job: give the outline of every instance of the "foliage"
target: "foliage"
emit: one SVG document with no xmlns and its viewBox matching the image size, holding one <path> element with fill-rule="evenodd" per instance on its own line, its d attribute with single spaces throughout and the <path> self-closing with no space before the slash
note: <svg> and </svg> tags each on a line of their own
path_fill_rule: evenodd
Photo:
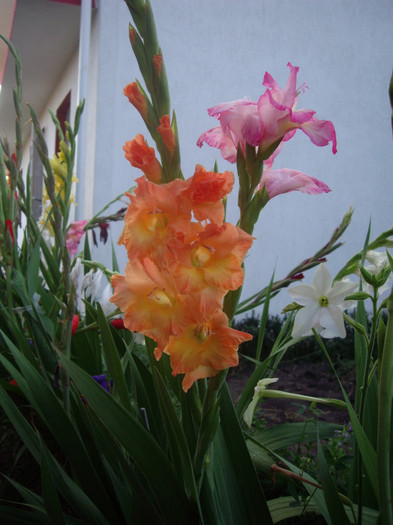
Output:
<svg viewBox="0 0 393 525">
<path fill-rule="evenodd" d="M 369 231 L 364 246 L 339 272 L 334 284 L 325 278 L 323 297 L 313 296 L 318 320 L 312 327 L 316 344 L 336 374 L 335 361 L 348 356 L 355 360 L 356 388 L 353 406 L 336 373 L 343 399 L 295 394 L 270 388 L 281 360 L 317 353 L 307 333 L 292 337 L 295 316 L 304 316 L 303 304 L 289 304 L 285 318 L 269 317 L 269 301 L 277 292 L 301 279 L 304 272 L 322 263 L 339 245 L 353 213 L 350 209 L 325 245 L 281 279 L 274 280 L 252 297 L 242 300 L 240 282 L 204 282 L 201 293 L 213 293 L 228 336 L 249 339 L 237 329 L 253 334 L 255 344 L 241 347 L 253 370 L 235 407 L 226 382 L 227 364 L 193 361 L 191 369 L 176 367 L 170 347 L 182 328 L 140 324 L 145 340 L 125 328 L 133 326 L 127 299 L 135 283 L 120 276 L 114 252 L 112 271 L 91 259 L 88 235 L 81 252 L 77 253 L 80 239 L 89 229 L 123 218 L 125 210 L 106 216 L 107 206 L 84 224 L 71 222 L 77 134 L 84 104 L 78 105 L 73 124 L 67 123 L 65 135 L 53 113 L 53 123 L 60 136 L 60 152 L 51 159 L 34 109 L 29 110 L 37 137 L 36 148 L 43 164 L 45 190 L 50 202 L 41 225 L 33 219 L 30 172 L 22 173 L 22 88 L 20 60 L 16 49 L 6 40 L 16 65 L 15 111 L 16 139 L 14 151 L 5 140 L 0 141 L 0 389 L 2 448 L 11 456 L 1 481 L 0 518 L 6 523 L 148 523 L 269 524 L 316 512 L 328 523 L 377 523 L 392 525 L 391 434 L 393 339 L 393 295 L 382 302 L 379 294 L 391 275 L 393 264 L 391 257 L 374 271 L 364 265 L 372 250 L 391 247 L 392 229 L 371 240 Z M 129 200 L 139 200 L 142 186 L 158 193 L 180 187 L 176 197 L 197 220 L 189 230 L 175 229 L 167 243 L 186 243 L 193 228 L 206 235 L 208 220 L 220 234 L 226 228 L 248 239 L 262 210 L 272 196 L 263 178 L 264 165 L 272 178 L 270 157 L 295 129 L 307 130 L 306 120 L 294 110 L 295 96 L 269 83 L 281 100 L 268 115 L 284 110 L 285 129 L 280 137 L 273 121 L 265 122 L 270 134 L 254 145 L 247 132 L 234 147 L 240 186 L 238 227 L 226 227 L 222 217 L 222 181 L 232 177 L 199 168 L 191 179 L 183 179 L 175 114 L 171 110 L 165 68 L 149 0 L 126 0 L 134 25 L 129 28 L 130 39 L 145 85 L 134 81 L 124 92 L 140 113 L 161 158 L 158 166 L 143 138 L 124 149 L 135 164 L 135 149 L 148 156 L 149 164 L 140 164 L 145 177 Z M 363 288 L 345 299 L 357 302 L 355 316 L 345 315 L 336 300 L 333 321 L 345 319 L 352 331 L 354 351 L 350 340 L 322 342 L 321 335 L 330 319 L 325 310 L 344 277 L 360 272 Z M 306 424 L 286 423 L 270 428 L 253 426 L 253 414 L 261 398 L 290 398 L 311 407 Z M 206 309 L 187 307 L 186 327 L 195 325 L 190 336 L 204 344 L 214 333 Z M 334 128 L 329 121 L 317 121 L 309 109 L 309 132 L 317 145 L 335 144 Z M 319 405 L 335 406 L 347 411 L 352 430 L 318 421 Z M 169 268 L 146 258 L 157 256 L 154 245 L 140 261 L 126 240 L 132 270 L 155 266 L 159 279 Z M 266 481 L 271 474 L 284 480 L 290 495 L 279 494 L 266 502 Z M 215 201 L 195 197 L 192 190 L 201 175 L 212 184 Z M 148 298 L 169 307 L 168 289 L 154 289 Z M 235 242 L 232 253 L 238 275 L 242 274 L 243 251 Z M 128 239 L 136 233 L 128 222 L 134 210 L 129 208 L 122 237 Z M 254 313 L 230 324 L 232 318 L 263 306 L 260 320 Z M 210 258 L 209 249 L 195 255 L 194 267 Z M 109 279 L 121 287 L 108 302 Z M 177 374 L 195 373 L 186 386 Z M 215 348 L 220 356 L 229 348 L 219 342 Z M 151 230 L 156 229 L 155 216 L 149 215 Z M 364 301 L 372 305 L 368 321 Z M 293 80 L 298 70 L 290 65 Z M 302 286 L 303 296 L 312 292 Z M 54 234 L 49 244 L 47 230 Z M 312 133 L 322 128 L 319 138 Z"/>
</svg>

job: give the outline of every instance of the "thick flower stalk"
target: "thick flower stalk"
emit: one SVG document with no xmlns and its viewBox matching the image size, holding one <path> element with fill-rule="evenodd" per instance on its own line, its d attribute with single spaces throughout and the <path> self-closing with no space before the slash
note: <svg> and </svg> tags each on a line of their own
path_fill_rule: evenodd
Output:
<svg viewBox="0 0 393 525">
<path fill-rule="evenodd" d="M 201 166 L 197 165 L 194 175 L 186 180 L 176 179 L 168 183 L 158 185 L 142 177 L 137 180 L 137 187 L 132 194 L 127 194 L 130 201 L 119 243 L 125 246 L 129 260 L 124 275 L 115 275 L 112 279 L 114 294 L 111 299 L 124 313 L 124 325 L 129 330 L 142 333 L 156 342 L 155 357 L 160 360 L 162 353 L 169 354 L 173 375 L 184 374 L 183 388 L 186 392 L 197 379 L 214 376 L 220 371 L 238 363 L 237 349 L 241 342 L 251 339 L 250 335 L 230 328 L 228 318 L 222 310 L 224 297 L 229 290 L 235 290 L 243 284 L 244 274 L 242 264 L 245 256 L 252 243 L 252 237 L 237 227 L 224 222 L 224 206 L 222 200 L 232 189 L 235 178 L 231 172 L 220 173 L 208 172 Z"/>
</svg>

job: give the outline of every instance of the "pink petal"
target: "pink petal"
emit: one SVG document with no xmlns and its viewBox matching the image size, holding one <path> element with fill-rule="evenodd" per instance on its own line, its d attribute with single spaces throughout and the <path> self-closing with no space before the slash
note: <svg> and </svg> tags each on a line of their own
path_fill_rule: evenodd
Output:
<svg viewBox="0 0 393 525">
<path fill-rule="evenodd" d="M 73 258 L 76 253 L 81 239 L 85 232 L 83 227 L 87 224 L 87 220 L 79 220 L 71 224 L 67 233 L 66 238 L 66 245 L 69 252 L 71 258 Z"/>
<path fill-rule="evenodd" d="M 335 129 L 331 121 L 321 120 L 315 119 L 317 118 L 312 118 L 310 121 L 303 123 L 300 127 L 305 134 L 309 136 L 310 140 L 317 146 L 326 146 L 332 140 L 332 152 L 335 154 L 337 151 L 337 145 Z"/>
<path fill-rule="evenodd" d="M 298 191 L 313 195 L 322 193 L 326 193 L 331 191 L 329 187 L 321 181 L 296 170 L 288 169 L 283 169 L 277 170 L 265 170 L 263 173 L 262 180 L 256 190 L 262 189 L 265 184 L 270 198 L 272 198 L 280 194 L 294 191 Z"/>
<path fill-rule="evenodd" d="M 241 131 L 243 137 L 246 142 L 253 146 L 258 146 L 261 140 L 263 133 L 263 123 L 258 114 L 252 114 L 247 117 L 244 121 L 242 126 Z"/>
<path fill-rule="evenodd" d="M 306 109 L 301 109 L 303 110 L 295 111 L 291 112 L 290 118 L 291 122 L 297 123 L 299 124 L 310 121 L 315 113 L 315 111 L 314 110 Z"/>
<path fill-rule="evenodd" d="M 209 130 L 202 134 L 197 141 L 197 145 L 201 148 L 205 141 L 209 146 L 219 148 L 224 159 L 225 159 L 232 163 L 236 163 L 237 153 L 237 148 L 234 143 L 230 135 L 225 135 L 221 127 L 217 127 Z"/>
<path fill-rule="evenodd" d="M 271 73 L 265 72 L 264 78 L 262 83 L 265 87 L 270 88 L 273 92 L 274 93 L 280 94 L 282 93 L 282 89 L 280 87 L 270 74 Z"/>
<path fill-rule="evenodd" d="M 289 61 L 287 65 L 290 69 L 290 73 L 285 90 L 284 91 L 283 97 L 282 101 L 285 105 L 293 107 L 296 98 L 297 92 L 296 86 L 297 78 L 297 74 L 299 70 L 299 67 L 294 66 L 293 67 Z"/>
<path fill-rule="evenodd" d="M 207 110 L 209 115 L 215 117 L 219 119 L 222 114 L 228 111 L 235 109 L 240 106 L 244 106 L 256 103 L 245 98 L 244 99 L 240 99 L 228 102 L 222 103 L 212 107 Z"/>
</svg>

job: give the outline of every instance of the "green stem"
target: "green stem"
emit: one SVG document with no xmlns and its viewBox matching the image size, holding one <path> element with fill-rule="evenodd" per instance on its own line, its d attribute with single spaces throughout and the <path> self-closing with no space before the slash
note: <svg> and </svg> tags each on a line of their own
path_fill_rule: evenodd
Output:
<svg viewBox="0 0 393 525">
<path fill-rule="evenodd" d="M 214 410 L 221 387 L 225 380 L 228 371 L 227 369 L 220 372 L 215 376 L 211 378 L 205 395 L 202 408 L 201 423 L 199 430 L 194 458 L 194 470 L 196 479 L 201 481 L 204 461 L 209 447 L 214 437 L 218 423 L 218 412 Z"/>
<path fill-rule="evenodd" d="M 371 334 L 368 341 L 366 363 L 364 368 L 362 384 L 360 391 L 359 416 L 359 421 L 363 429 L 364 427 L 364 420 L 365 406 L 369 382 L 369 375 L 372 358 L 372 353 L 375 339 L 377 320 L 377 290 L 374 290 L 373 310 Z M 358 455 L 358 525 L 362 525 L 363 489 L 364 485 L 363 480 L 364 479 L 363 472 L 363 463 L 359 449 L 357 453 Z"/>
<path fill-rule="evenodd" d="M 388 319 L 385 336 L 382 356 L 379 369 L 378 400 L 379 398 L 378 409 L 377 450 L 378 495 L 381 521 L 381 525 L 393 525 L 393 518 L 391 489 L 390 470 L 391 424 L 391 416 L 393 392 L 393 288 L 387 303 Z"/>
</svg>

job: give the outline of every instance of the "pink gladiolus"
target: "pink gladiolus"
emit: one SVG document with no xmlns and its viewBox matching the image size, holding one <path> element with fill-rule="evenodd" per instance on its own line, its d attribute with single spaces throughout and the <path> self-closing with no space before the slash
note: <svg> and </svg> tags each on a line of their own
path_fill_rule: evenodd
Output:
<svg viewBox="0 0 393 525">
<path fill-rule="evenodd" d="M 83 227 L 87 224 L 87 220 L 79 220 L 71 224 L 67 233 L 66 238 L 66 245 L 69 252 L 70 257 L 73 258 L 76 253 L 81 239 L 85 232 Z"/>
<path fill-rule="evenodd" d="M 238 100 L 221 104 L 208 109 L 209 115 L 217 118 L 220 122 L 220 126 L 209 130 L 201 135 L 196 143 L 200 148 L 205 141 L 210 146 L 219 148 L 223 157 L 231 163 L 236 162 L 237 150 L 239 144 L 244 152 L 246 143 L 259 148 L 262 153 L 279 140 L 286 141 L 293 137 L 297 129 L 301 129 L 316 146 L 324 146 L 332 142 L 332 151 L 336 154 L 336 138 L 334 126 L 330 121 L 319 120 L 314 117 L 315 111 L 307 109 L 296 111 L 295 108 L 298 96 L 304 85 L 298 90 L 296 83 L 298 68 L 288 63 L 290 74 L 286 87 L 283 91 L 274 80 L 269 73 L 265 73 L 263 84 L 267 89 L 260 97 L 257 103 L 247 100 Z"/>
</svg>

